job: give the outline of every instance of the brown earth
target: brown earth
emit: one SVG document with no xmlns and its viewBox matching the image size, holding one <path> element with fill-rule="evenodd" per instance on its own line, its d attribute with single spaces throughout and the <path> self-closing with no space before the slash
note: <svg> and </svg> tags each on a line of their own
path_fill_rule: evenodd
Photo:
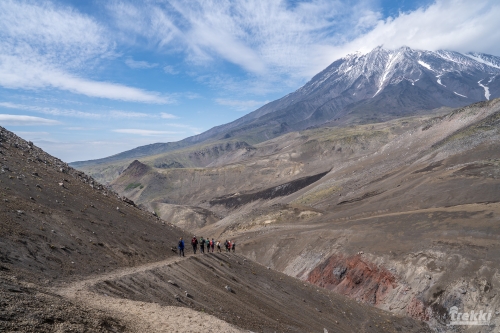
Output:
<svg viewBox="0 0 500 333">
<path fill-rule="evenodd" d="M 92 179 L 0 127 L 0 295 L 0 331 L 19 332 L 185 332 L 211 331 L 236 332 L 250 329 L 263 332 L 279 331 L 338 332 L 430 332 L 425 324 L 403 316 L 397 316 L 355 302 L 274 271 L 235 254 L 202 255 L 179 259 L 172 250 L 180 236 L 188 240 L 192 236 L 137 206 L 129 199 L 120 196 Z M 173 278 L 176 284 L 168 283 Z"/>
<path fill-rule="evenodd" d="M 447 311 L 454 305 L 465 311 L 493 310 L 492 326 L 488 327 L 469 328 L 469 332 L 492 331 L 499 325 L 500 301 L 496 291 L 500 285 L 499 258 L 500 180 L 500 100 L 496 99 L 455 110 L 445 115 L 404 118 L 384 123 L 334 128 L 319 128 L 292 133 L 255 145 L 253 149 L 235 150 L 217 158 L 207 168 L 159 170 L 151 167 L 146 174 L 137 178 L 126 172 L 113 182 L 113 189 L 144 205 L 155 202 L 202 207 L 223 219 L 191 230 L 196 233 L 235 240 L 244 255 L 264 265 L 301 279 L 309 279 L 359 300 L 396 313 L 428 321 L 437 331 L 446 331 Z M 278 186 L 329 171 L 320 179 L 283 196 L 257 197 L 257 193 L 267 193 Z M 346 268 L 347 277 L 337 282 L 332 278 L 333 270 Z M 143 188 L 125 191 L 128 184 L 142 183 Z M 226 204 L 249 196 L 253 199 L 241 204 Z"/>
</svg>

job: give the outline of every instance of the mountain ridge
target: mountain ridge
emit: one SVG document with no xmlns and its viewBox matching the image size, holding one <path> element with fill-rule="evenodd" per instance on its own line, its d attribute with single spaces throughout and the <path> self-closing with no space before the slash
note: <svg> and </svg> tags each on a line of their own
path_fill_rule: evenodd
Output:
<svg viewBox="0 0 500 333">
<path fill-rule="evenodd" d="M 127 161 L 177 150 L 203 143 L 216 142 L 220 140 L 234 140 L 246 142 L 251 145 L 291 132 L 325 124 L 339 126 L 355 123 L 379 122 L 445 107 L 455 108 L 482 101 L 500 97 L 500 57 L 472 52 L 465 54 L 453 51 L 435 51 L 414 50 L 408 47 L 403 47 L 393 50 L 387 50 L 380 46 L 367 53 L 356 52 L 336 60 L 299 89 L 252 112 L 232 122 L 214 127 L 200 134 L 173 143 L 157 143 L 139 147 L 102 159 L 69 163 L 75 167 L 87 171 L 93 166 L 112 164 L 118 161 Z"/>
</svg>

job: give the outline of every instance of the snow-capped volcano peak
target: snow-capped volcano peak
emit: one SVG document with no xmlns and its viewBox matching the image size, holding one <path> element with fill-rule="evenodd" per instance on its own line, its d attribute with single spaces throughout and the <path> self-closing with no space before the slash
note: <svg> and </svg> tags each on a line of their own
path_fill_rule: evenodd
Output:
<svg viewBox="0 0 500 333">
<path fill-rule="evenodd" d="M 433 82 L 441 89 L 447 90 L 448 94 L 475 101 L 490 97 L 485 95 L 485 89 L 476 82 L 482 80 L 483 84 L 487 81 L 491 83 L 490 78 L 500 74 L 500 57 L 478 53 L 463 54 L 458 52 L 442 50 L 434 51 L 415 50 L 405 46 L 392 50 L 380 46 L 367 53 L 356 53 L 350 54 L 338 60 L 316 76 L 296 93 L 306 95 L 327 90 L 330 97 L 336 97 L 346 93 L 354 94 L 361 98 L 373 98 L 384 92 L 386 88 L 403 82 L 415 86 L 419 81 L 424 80 L 427 87 Z"/>
<path fill-rule="evenodd" d="M 462 53 L 444 50 L 435 51 L 417 50 L 405 46 L 395 49 L 389 49 L 379 46 L 369 52 L 355 52 L 338 59 L 314 77 L 302 87 L 280 99 L 267 104 L 255 111 L 225 126 L 219 130 L 244 131 L 250 129 L 255 132 L 257 128 L 273 128 L 273 130 L 261 130 L 264 136 L 271 137 L 289 130 L 298 130 L 327 123 L 358 121 L 364 122 L 385 120 L 443 107 L 458 107 L 485 100 L 500 97 L 500 57 L 478 53 Z"/>
</svg>

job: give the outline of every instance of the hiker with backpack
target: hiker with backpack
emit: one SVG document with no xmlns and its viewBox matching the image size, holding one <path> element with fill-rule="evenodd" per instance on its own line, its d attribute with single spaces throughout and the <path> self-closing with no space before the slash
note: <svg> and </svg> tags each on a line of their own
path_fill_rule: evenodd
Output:
<svg viewBox="0 0 500 333">
<path fill-rule="evenodd" d="M 203 237 L 201 237 L 200 241 L 199 245 L 200 243 L 200 253 L 204 254 L 205 245 L 205 241 Z"/>
<path fill-rule="evenodd" d="M 216 244 L 217 248 L 217 250 L 220 254 L 221 252 L 221 244 L 219 239 Z"/>
<path fill-rule="evenodd" d="M 206 241 L 207 253 L 210 253 L 210 241 L 208 237 L 207 236 Z"/>
<path fill-rule="evenodd" d="M 193 237 L 191 241 L 191 242 L 193 249 L 194 254 L 196 254 L 197 249 L 198 245 L 198 241 L 196 237 L 197 236 L 193 236 Z"/>
<path fill-rule="evenodd" d="M 211 250 L 212 254 L 214 251 L 215 245 L 215 241 L 213 237 L 210 244 Z"/>
<path fill-rule="evenodd" d="M 181 236 L 178 243 L 179 255 L 180 256 L 184 257 L 184 242 L 182 237 Z"/>
<path fill-rule="evenodd" d="M 232 244 L 232 243 L 230 240 L 228 243 L 228 251 L 231 252 Z"/>
<path fill-rule="evenodd" d="M 226 240 L 224 244 L 226 251 L 227 253 L 228 251 L 229 244 L 227 240 Z"/>
<path fill-rule="evenodd" d="M 235 248 L 236 244 L 235 242 L 232 242 L 231 245 L 233 252 L 234 253 L 235 252 Z"/>
</svg>

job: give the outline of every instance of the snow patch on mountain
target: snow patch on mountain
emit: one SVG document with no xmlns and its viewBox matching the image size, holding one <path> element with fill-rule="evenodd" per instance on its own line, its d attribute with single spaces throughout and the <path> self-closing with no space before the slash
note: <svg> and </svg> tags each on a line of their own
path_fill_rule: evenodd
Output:
<svg viewBox="0 0 500 333">
<path fill-rule="evenodd" d="M 441 82 L 441 78 L 442 74 L 435 77 L 437 77 L 437 83 L 445 87 L 447 86 L 445 85 Z"/>
<path fill-rule="evenodd" d="M 418 63 L 422 66 L 432 71 L 432 69 L 430 65 L 421 60 L 418 60 Z"/>
<path fill-rule="evenodd" d="M 467 96 L 460 94 L 454 91 L 454 95 L 455 94 L 462 97 L 467 98 Z"/>
<path fill-rule="evenodd" d="M 489 87 L 486 86 L 482 84 L 481 83 L 482 80 L 480 80 L 479 82 L 478 80 L 478 85 L 482 87 L 484 89 L 485 93 L 485 97 L 488 101 L 489 100 L 491 95 L 490 96 Z"/>
<path fill-rule="evenodd" d="M 486 65 L 492 67 L 500 69 L 500 58 L 492 56 L 488 56 L 488 58 L 484 57 L 486 55 L 484 55 L 477 53 L 468 53 L 464 55 L 476 61 Z M 490 60 L 495 58 L 499 58 L 498 59 L 497 61 L 492 61 Z"/>
</svg>

